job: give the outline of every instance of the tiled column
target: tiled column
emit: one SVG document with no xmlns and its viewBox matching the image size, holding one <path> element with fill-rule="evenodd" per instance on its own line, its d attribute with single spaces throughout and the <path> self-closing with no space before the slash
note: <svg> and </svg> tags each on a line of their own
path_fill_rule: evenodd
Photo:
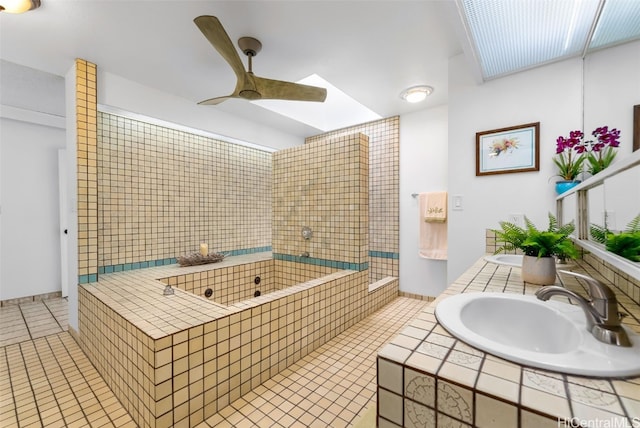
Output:
<svg viewBox="0 0 640 428">
<path fill-rule="evenodd" d="M 77 208 L 78 230 L 78 283 L 92 282 L 97 280 L 98 262 L 98 236 L 97 219 L 98 215 L 97 192 L 97 76 L 96 65 L 81 59 L 76 59 L 76 107 L 77 151 Z"/>
</svg>

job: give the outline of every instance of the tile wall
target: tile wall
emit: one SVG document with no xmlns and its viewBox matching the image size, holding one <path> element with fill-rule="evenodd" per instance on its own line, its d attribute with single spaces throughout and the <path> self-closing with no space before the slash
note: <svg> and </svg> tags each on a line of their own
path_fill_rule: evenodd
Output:
<svg viewBox="0 0 640 428">
<path fill-rule="evenodd" d="M 271 245 L 271 153 L 206 137 L 106 113 L 98 112 L 98 170 L 99 224 L 98 245 L 100 250 L 98 263 L 103 271 L 124 270 L 173 262 L 175 257 L 197 251 L 201 242 L 208 243 L 210 251 L 220 252 L 255 249 L 262 252 Z"/>
<path fill-rule="evenodd" d="M 161 282 L 223 305 L 230 305 L 245 300 L 253 298 L 255 292 L 259 291 L 261 295 L 274 291 L 278 289 L 274 280 L 273 260 L 266 260 L 257 262 L 199 272 L 195 272 L 160 279 Z M 211 292 L 210 296 L 205 295 L 207 290 Z"/>
<path fill-rule="evenodd" d="M 369 251 L 368 214 L 369 205 L 368 140 L 364 134 L 355 133 L 279 151 L 273 154 L 273 215 L 272 244 L 274 257 L 278 260 L 299 262 L 343 269 L 364 270 L 368 268 Z M 312 237 L 306 240 L 301 233 L 304 226 L 311 228 Z M 309 257 L 300 255 L 304 252 L 308 253 Z"/>
<path fill-rule="evenodd" d="M 313 143 L 332 140 L 338 137 L 355 133 L 361 133 L 367 135 L 369 142 L 369 245 L 370 259 L 369 264 L 370 282 L 374 282 L 387 276 L 399 276 L 399 144 L 400 140 L 399 127 L 400 120 L 399 115 L 342 129 L 307 138 L 305 143 Z"/>
<path fill-rule="evenodd" d="M 97 188 L 98 184 L 97 149 L 97 65 L 78 58 L 75 63 L 76 71 L 76 111 L 77 155 L 77 210 L 78 232 L 78 272 L 79 282 L 88 282 L 97 278 L 98 266 L 97 258 L 98 254 L 98 207 Z"/>
<path fill-rule="evenodd" d="M 612 283 L 634 302 L 638 305 L 640 305 L 640 279 L 633 278 L 613 266 L 590 253 L 583 254 L 583 260 L 592 267 L 600 274 Z"/>
</svg>

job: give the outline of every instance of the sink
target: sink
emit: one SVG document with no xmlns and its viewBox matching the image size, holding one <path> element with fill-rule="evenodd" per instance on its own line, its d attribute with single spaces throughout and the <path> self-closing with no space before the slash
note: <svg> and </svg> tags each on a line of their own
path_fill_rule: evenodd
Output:
<svg viewBox="0 0 640 428">
<path fill-rule="evenodd" d="M 625 327 L 633 347 L 618 347 L 597 341 L 586 329 L 586 319 L 583 310 L 578 306 L 556 301 L 543 302 L 533 296 L 499 293 L 464 293 L 443 299 L 436 307 L 436 316 L 441 325 L 455 337 L 472 346 L 499 357 L 528 366 L 570 374 L 598 377 L 627 377 L 640 375 L 640 336 Z"/>
</svg>

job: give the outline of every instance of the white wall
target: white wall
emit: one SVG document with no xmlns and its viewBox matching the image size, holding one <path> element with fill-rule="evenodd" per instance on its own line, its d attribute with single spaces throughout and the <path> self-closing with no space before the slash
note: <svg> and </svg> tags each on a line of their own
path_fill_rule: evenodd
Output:
<svg viewBox="0 0 640 428">
<path fill-rule="evenodd" d="M 452 58 L 449 67 L 449 134 L 448 179 L 450 195 L 463 195 L 463 211 L 450 211 L 449 240 L 448 283 L 452 282 L 485 252 L 485 228 L 499 228 L 498 222 L 507 218 L 510 213 L 526 214 L 533 222 L 541 227 L 546 226 L 548 212 L 555 213 L 555 193 L 554 186 L 556 169 L 552 162 L 555 152 L 556 138 L 582 126 L 582 60 L 572 59 L 523 72 L 477 85 L 469 71 L 462 56 Z M 475 136 L 477 132 L 522 124 L 540 121 L 540 172 L 514 173 L 475 177 Z"/>
<path fill-rule="evenodd" d="M 58 167 L 58 148 L 65 148 L 65 130 L 11 119 L 0 118 L 0 153 L 1 196 L 2 214 L 0 218 L 0 227 L 2 231 L 0 268 L 0 300 L 10 299 L 61 291 L 60 267 Z"/>
<path fill-rule="evenodd" d="M 171 95 L 101 70 L 98 63 L 98 104 L 107 106 L 196 129 L 206 131 L 251 143 L 278 149 L 293 147 L 304 143 L 304 139 L 260 124 L 254 121 L 249 121 L 227 113 L 210 106 L 201 106 L 189 100 Z"/>
<path fill-rule="evenodd" d="M 439 260 L 427 260 L 418 256 L 419 219 L 418 199 L 411 197 L 411 194 L 431 191 L 447 190 L 447 156 L 448 152 L 447 137 L 447 105 L 400 116 L 400 123 L 400 240 L 400 289 L 405 292 L 428 296 L 437 296 L 447 285 L 447 262 Z"/>
<path fill-rule="evenodd" d="M 0 228 L 2 235 L 0 242 L 0 300 L 10 299 L 61 291 L 58 182 L 58 149 L 65 147 L 64 114 L 64 80 L 60 77 L 1 60 L 0 87 L 2 98 L 0 108 Z"/>
<path fill-rule="evenodd" d="M 452 58 L 449 67 L 449 139 L 448 178 L 450 194 L 463 194 L 464 210 L 451 212 L 449 231 L 449 254 L 447 281 L 451 283 L 472 263 L 484 253 L 486 228 L 498 228 L 498 222 L 511 213 L 524 213 L 539 226 L 545 226 L 547 212 L 555 213 L 555 193 L 553 187 L 557 170 L 552 162 L 557 137 L 575 129 L 584 129 L 588 135 L 596 126 L 607 125 L 622 130 L 622 144 L 617 158 L 621 158 L 631 152 L 633 105 L 640 104 L 640 80 L 637 73 L 640 68 L 640 41 L 590 53 L 584 60 L 572 59 L 519 73 L 479 85 L 470 73 L 463 56 Z M 541 159 L 539 172 L 518 173 L 479 177 L 475 177 L 475 132 L 538 121 L 540 128 Z M 584 119 L 583 114 L 583 87 L 584 91 Z"/>
<path fill-rule="evenodd" d="M 584 71 L 585 90 L 584 99 L 585 109 L 584 130 L 587 137 L 591 137 L 591 132 L 599 126 L 607 126 L 621 130 L 621 144 L 618 150 L 617 160 L 632 152 L 633 106 L 640 104 L 640 40 L 622 45 L 594 52 L 585 58 Z"/>
</svg>

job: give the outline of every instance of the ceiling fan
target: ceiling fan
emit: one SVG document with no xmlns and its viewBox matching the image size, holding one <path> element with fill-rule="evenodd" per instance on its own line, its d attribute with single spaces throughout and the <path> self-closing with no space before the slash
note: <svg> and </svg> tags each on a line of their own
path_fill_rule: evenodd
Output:
<svg viewBox="0 0 640 428">
<path fill-rule="evenodd" d="M 205 105 L 216 105 L 228 99 L 235 98 L 240 98 L 248 100 L 271 99 L 306 101 L 324 102 L 327 92 L 324 88 L 265 78 L 254 75 L 252 68 L 252 59 L 260 51 L 262 46 L 259 40 L 251 37 L 242 37 L 237 41 L 240 48 L 248 58 L 248 71 L 246 71 L 237 51 L 217 17 L 204 15 L 194 19 L 195 23 L 207 39 L 220 54 L 230 65 L 237 77 L 236 87 L 231 95 L 208 99 L 197 103 Z"/>
</svg>

